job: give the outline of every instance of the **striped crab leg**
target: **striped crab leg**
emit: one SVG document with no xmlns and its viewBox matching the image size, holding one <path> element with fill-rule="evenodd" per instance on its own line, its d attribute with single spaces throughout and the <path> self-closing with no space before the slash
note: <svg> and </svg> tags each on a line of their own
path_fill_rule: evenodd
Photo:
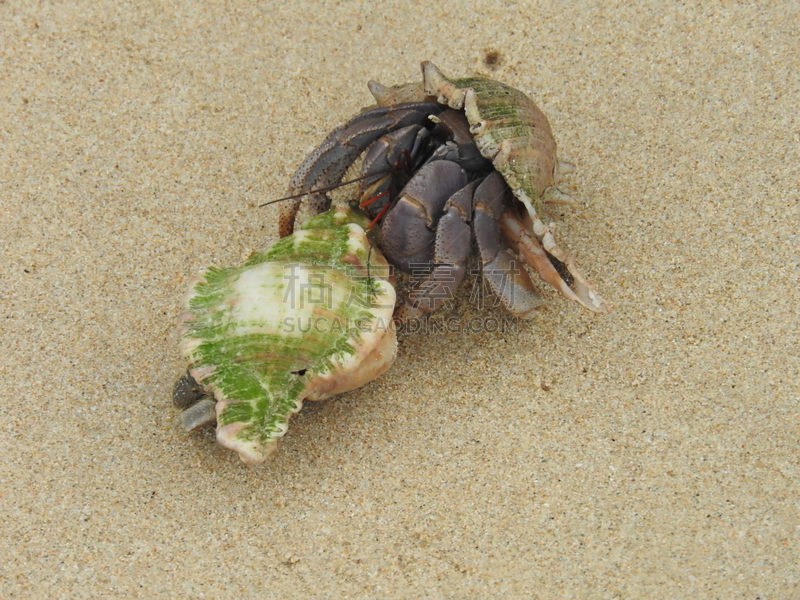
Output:
<svg viewBox="0 0 800 600">
<path fill-rule="evenodd" d="M 315 150 L 307 156 L 292 176 L 287 196 L 295 196 L 301 194 L 306 196 L 284 203 L 281 207 L 279 222 L 279 236 L 285 237 L 301 226 L 308 219 L 329 209 L 332 201 L 324 192 L 316 192 L 312 190 L 325 190 L 340 183 L 345 174 L 357 158 L 367 147 L 389 131 L 396 130 L 412 125 L 420 125 L 427 122 L 429 115 L 441 113 L 442 107 L 433 102 L 417 102 L 398 107 L 378 107 L 365 110 L 331 132 Z"/>
</svg>

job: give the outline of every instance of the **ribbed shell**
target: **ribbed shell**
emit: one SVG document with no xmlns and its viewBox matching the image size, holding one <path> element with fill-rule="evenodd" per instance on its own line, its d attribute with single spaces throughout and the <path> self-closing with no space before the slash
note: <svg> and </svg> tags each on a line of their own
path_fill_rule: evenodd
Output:
<svg viewBox="0 0 800 600">
<path fill-rule="evenodd" d="M 425 93 L 437 95 L 439 101 L 458 109 L 463 108 L 476 144 L 484 157 L 492 161 L 495 169 L 499 171 L 517 198 L 526 204 L 532 204 L 541 218 L 544 214 L 541 199 L 546 189 L 554 185 L 554 169 L 558 163 L 556 143 L 546 117 L 530 98 L 520 91 L 495 80 L 479 77 L 455 79 L 448 78 L 431 63 L 427 61 L 422 63 Z"/>
<path fill-rule="evenodd" d="M 181 348 L 194 378 L 215 395 L 217 402 L 217 438 L 220 444 L 237 451 L 247 465 L 259 464 L 275 449 L 278 439 L 286 432 L 290 415 L 300 409 L 304 399 L 320 400 L 357 387 L 380 375 L 391 363 L 396 352 L 396 341 L 391 322 L 395 301 L 394 287 L 388 282 L 389 265 L 377 249 L 371 249 L 365 231 L 365 218 L 344 207 L 318 215 L 301 230 L 277 242 L 265 251 L 255 254 L 241 267 L 207 269 L 186 296 Z"/>
<path fill-rule="evenodd" d="M 483 78 L 466 78 L 452 81 L 459 88 L 472 88 L 476 94 L 478 114 L 466 115 L 472 127 L 476 144 L 486 158 L 491 158 L 502 142 L 508 140 L 511 148 L 507 163 L 497 168 L 512 189 L 521 188 L 533 199 L 540 197 L 546 189 L 554 184 L 553 177 L 557 147 L 547 118 L 529 97 L 520 91 L 494 80 Z M 485 126 L 478 131 L 474 131 L 479 121 L 485 121 Z"/>
</svg>

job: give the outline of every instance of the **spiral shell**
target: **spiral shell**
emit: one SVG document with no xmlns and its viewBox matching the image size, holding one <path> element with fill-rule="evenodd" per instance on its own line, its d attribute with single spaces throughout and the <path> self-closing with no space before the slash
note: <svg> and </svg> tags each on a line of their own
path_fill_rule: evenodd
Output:
<svg viewBox="0 0 800 600">
<path fill-rule="evenodd" d="M 218 443 L 237 452 L 247 465 L 260 464 L 276 448 L 278 440 L 286 432 L 291 415 L 300 410 L 304 399 L 321 400 L 356 388 L 379 376 L 391 365 L 396 353 L 396 336 L 391 324 L 396 294 L 389 278 L 389 265 L 379 251 L 371 248 L 365 229 L 369 225 L 364 216 L 342 206 L 311 219 L 304 228 L 251 256 L 243 266 L 226 268 L 210 267 L 202 273 L 185 298 L 180 349 L 195 380 L 216 397 Z"/>
</svg>

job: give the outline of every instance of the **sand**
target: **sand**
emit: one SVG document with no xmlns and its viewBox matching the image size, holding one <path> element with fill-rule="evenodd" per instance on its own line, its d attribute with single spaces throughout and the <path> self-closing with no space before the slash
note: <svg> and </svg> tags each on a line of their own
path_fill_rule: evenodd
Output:
<svg viewBox="0 0 800 600">
<path fill-rule="evenodd" d="M 27 3 L 0 2 L 0 305 L 2 309 L 2 418 L 0 488 L 0 596 L 4 598 L 783 598 L 800 597 L 800 320 L 800 148 L 798 3 L 573 3 L 567 11 L 554 2 L 418 3 L 392 1 L 327 3 L 180 2 L 173 9 L 156 2 Z M 415 79 L 421 59 L 431 59 L 449 74 L 489 74 L 527 92 L 548 116 L 563 157 L 579 167 L 568 183 L 584 205 L 557 211 L 560 238 L 614 309 L 610 315 L 593 315 L 543 289 L 549 305 L 533 320 L 506 331 L 457 331 L 405 337 L 393 369 L 367 387 L 301 411 L 270 463 L 251 469 L 216 444 L 212 432 L 185 434 L 169 396 L 181 369 L 174 321 L 189 280 L 207 264 L 233 265 L 277 238 L 277 209 L 257 205 L 281 195 L 294 168 L 326 133 L 370 101 L 365 84 L 371 77 L 390 84 Z M 465 292 L 452 315 L 476 315 Z M 485 308 L 481 317 L 503 317 L 501 309 Z"/>
</svg>

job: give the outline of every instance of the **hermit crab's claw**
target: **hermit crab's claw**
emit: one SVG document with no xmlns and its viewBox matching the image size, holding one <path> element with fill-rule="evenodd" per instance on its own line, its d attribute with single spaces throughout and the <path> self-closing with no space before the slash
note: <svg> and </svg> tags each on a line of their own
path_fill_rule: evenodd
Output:
<svg viewBox="0 0 800 600">
<path fill-rule="evenodd" d="M 396 312 L 395 317 L 398 322 L 402 323 L 410 318 L 416 318 L 440 308 L 453 298 L 456 290 L 463 280 L 467 270 L 467 263 L 472 246 L 471 222 L 472 218 L 472 198 L 479 181 L 474 181 L 449 196 L 444 204 L 443 213 L 435 228 L 435 238 L 432 263 L 429 273 L 415 285 L 408 295 L 405 303 Z M 453 163 L 440 162 L 432 164 L 442 166 Z"/>
<path fill-rule="evenodd" d="M 501 220 L 505 206 L 508 202 L 510 193 L 502 178 L 497 172 L 493 172 L 476 189 L 473 200 L 474 214 L 474 232 L 481 258 L 483 278 L 488 282 L 494 293 L 510 313 L 521 318 L 533 318 L 536 309 L 543 304 L 534 287 L 525 269 L 510 256 L 501 236 Z"/>
<path fill-rule="evenodd" d="M 247 465 L 260 464 L 276 448 L 279 438 L 286 432 L 290 416 L 301 408 L 304 400 L 321 400 L 356 388 L 381 375 L 392 364 L 396 351 L 395 331 L 391 328 L 395 297 L 394 287 L 388 282 L 389 266 L 378 250 L 371 249 L 365 232 L 366 218 L 343 207 L 312 219 L 309 224 L 314 230 L 301 230 L 254 255 L 243 266 L 224 269 L 210 267 L 187 295 L 180 347 L 195 381 L 216 398 L 217 442 L 236 451 Z M 184 422 L 192 425 L 208 418 L 208 410 L 192 407 Z"/>
<path fill-rule="evenodd" d="M 448 198 L 467 184 L 467 175 L 457 164 L 446 161 L 436 161 L 423 167 L 402 191 L 394 206 L 385 219 L 380 234 L 380 245 L 388 260 L 399 269 L 409 273 L 429 265 L 433 260 L 437 225 L 441 217 Z"/>
<path fill-rule="evenodd" d="M 414 286 L 403 305 L 399 307 L 395 315 L 396 322 L 402 323 L 437 309 L 453 297 L 453 293 L 463 279 L 471 246 L 470 222 L 471 216 L 471 189 L 475 186 L 467 186 L 467 175 L 456 163 L 448 161 L 434 161 L 423 167 L 405 187 L 383 223 L 380 235 L 381 245 L 388 259 L 401 270 L 423 276 Z"/>
</svg>

